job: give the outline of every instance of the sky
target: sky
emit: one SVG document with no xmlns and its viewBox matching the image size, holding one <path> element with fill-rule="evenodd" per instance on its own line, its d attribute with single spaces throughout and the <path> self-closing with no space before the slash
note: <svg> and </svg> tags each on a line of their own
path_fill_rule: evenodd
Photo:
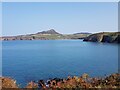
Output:
<svg viewBox="0 0 120 90">
<path fill-rule="evenodd" d="M 116 2 L 55 2 L 57 3 L 53 2 L 3 2 L 2 5 L 2 29 L 3 27 L 2 35 L 5 36 L 17 35 L 26 34 L 36 33 L 41 31 L 45 31 L 50 29 L 54 29 L 58 32 L 63 34 L 67 34 L 83 32 L 95 33 L 98 32 L 113 32 L 118 31 L 118 3 Z"/>
</svg>

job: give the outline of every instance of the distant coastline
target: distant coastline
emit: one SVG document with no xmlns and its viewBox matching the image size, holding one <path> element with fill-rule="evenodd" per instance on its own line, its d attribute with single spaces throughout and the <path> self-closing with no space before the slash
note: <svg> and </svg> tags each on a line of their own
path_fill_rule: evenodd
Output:
<svg viewBox="0 0 120 90">
<path fill-rule="evenodd" d="M 51 30 L 39 32 L 34 34 L 21 35 L 15 36 L 6 36 L 0 37 L 0 40 L 6 41 L 17 40 L 58 40 L 73 39 L 83 39 L 83 41 L 98 42 L 114 43 L 120 43 L 120 32 L 102 32 L 93 34 L 91 33 L 87 33 L 89 32 L 84 33 L 80 32 L 82 33 L 67 34 L 61 34 L 57 32 L 53 29 L 49 29 Z"/>
<path fill-rule="evenodd" d="M 92 33 L 82 33 L 68 34 L 61 34 L 57 32 L 53 29 L 49 29 L 51 30 L 39 32 L 34 34 L 21 35 L 15 36 L 6 36 L 0 37 L 0 40 L 8 41 L 11 40 L 52 40 L 67 39 L 83 39 Z"/>
</svg>

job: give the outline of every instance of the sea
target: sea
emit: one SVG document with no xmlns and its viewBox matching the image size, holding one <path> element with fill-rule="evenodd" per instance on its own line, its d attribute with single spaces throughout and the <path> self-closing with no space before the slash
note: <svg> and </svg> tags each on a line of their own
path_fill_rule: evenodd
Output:
<svg viewBox="0 0 120 90">
<path fill-rule="evenodd" d="M 113 73 L 117 73 L 118 71 L 118 48 L 120 48 L 119 44 L 104 43 L 96 42 L 85 42 L 82 40 L 17 40 L 13 41 L 2 41 L 2 76 L 9 77 L 10 77 L 16 80 L 18 84 L 22 87 L 26 86 L 28 82 L 32 81 L 36 81 L 36 82 L 41 79 L 46 80 L 50 79 L 51 78 L 67 78 L 67 76 L 80 76 L 85 73 L 89 74 L 90 77 L 104 77 Z"/>
</svg>

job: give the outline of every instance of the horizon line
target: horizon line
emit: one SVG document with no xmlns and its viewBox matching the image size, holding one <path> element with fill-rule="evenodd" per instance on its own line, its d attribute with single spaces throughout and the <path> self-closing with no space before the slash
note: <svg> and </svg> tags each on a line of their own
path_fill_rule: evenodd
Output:
<svg viewBox="0 0 120 90">
<path fill-rule="evenodd" d="M 62 33 L 54 29 L 52 30 L 54 30 L 60 34 L 69 35 L 70 34 L 83 33 L 88 33 L 92 34 L 105 32 L 114 32 L 112 33 L 116 32 L 120 32 L 120 31 L 102 31 L 94 32 L 90 32 L 84 31 L 86 32 L 83 31 L 79 32 L 67 33 Z M 10 35 L 3 35 L 2 33 L 2 37 L 5 36 L 17 36 L 24 35 L 37 34 L 39 32 L 48 31 L 52 29 L 47 30 L 39 31 L 35 33 L 30 33 L 22 34 Z"/>
</svg>

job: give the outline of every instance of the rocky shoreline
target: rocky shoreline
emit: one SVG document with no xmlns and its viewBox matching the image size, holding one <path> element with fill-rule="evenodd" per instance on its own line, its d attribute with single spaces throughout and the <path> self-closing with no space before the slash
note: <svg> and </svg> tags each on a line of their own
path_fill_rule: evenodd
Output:
<svg viewBox="0 0 120 90">
<path fill-rule="evenodd" d="M 61 89 L 69 88 L 67 89 L 73 89 L 71 88 L 78 89 L 82 88 L 84 89 L 97 88 L 95 89 L 100 88 L 107 88 L 105 89 L 110 88 L 108 89 L 113 88 L 120 88 L 120 74 L 118 73 L 114 73 L 116 74 L 112 74 L 104 77 L 105 78 L 96 77 L 92 78 L 88 76 L 90 75 L 86 74 L 84 74 L 81 76 L 80 77 L 76 76 L 73 77 L 69 76 L 67 78 L 63 79 L 58 78 L 50 79 L 45 82 L 44 80 L 34 81 L 29 82 L 24 88 L 31 88 L 49 90 L 58 89 L 62 90 Z M 8 77 L 0 77 L 1 82 L 2 80 L 2 85 L 0 87 L 2 87 L 2 89 L 9 88 L 16 88 L 20 89 L 21 88 L 18 84 L 17 86 L 16 80 L 14 80 Z"/>
</svg>

